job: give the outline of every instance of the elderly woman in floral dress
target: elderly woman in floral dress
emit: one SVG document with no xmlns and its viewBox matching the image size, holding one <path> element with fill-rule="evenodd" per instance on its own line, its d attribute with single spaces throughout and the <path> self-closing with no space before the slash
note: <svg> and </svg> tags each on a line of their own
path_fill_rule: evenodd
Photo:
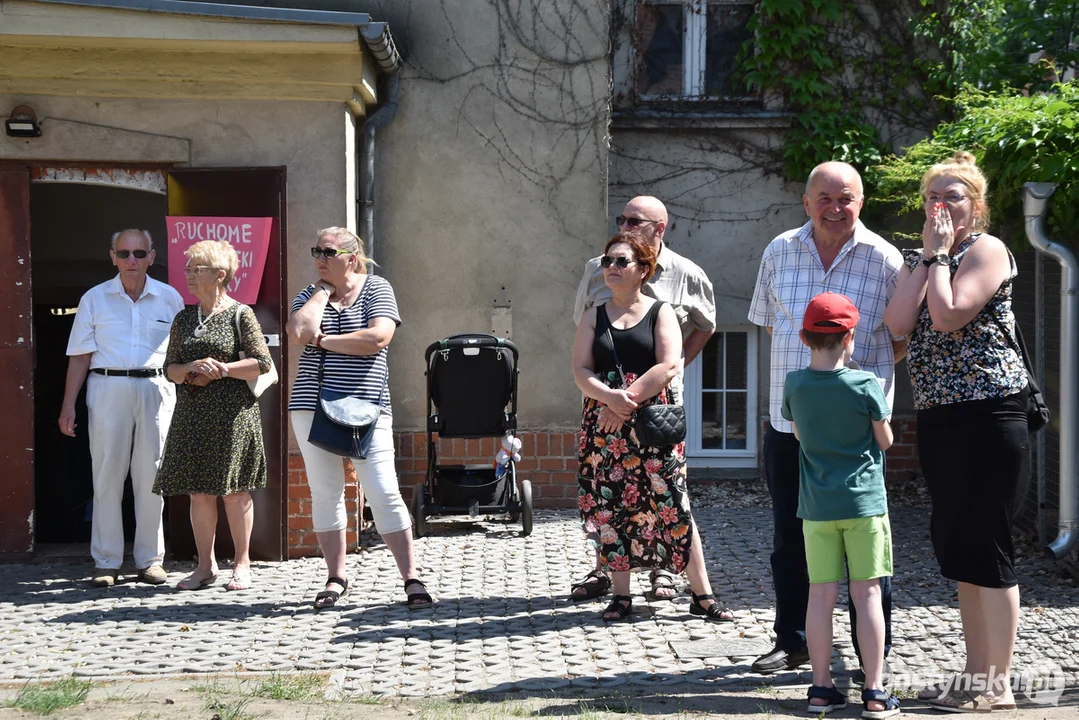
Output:
<svg viewBox="0 0 1079 720">
<path fill-rule="evenodd" d="M 675 312 L 669 305 L 642 294 L 641 287 L 655 271 L 656 255 L 649 243 L 628 232 L 608 240 L 601 262 L 606 283 L 613 293 L 610 302 L 589 308 L 578 326 L 573 355 L 574 380 L 585 396 L 582 429 L 579 439 L 578 502 L 587 532 L 599 554 L 601 566 L 613 571 L 614 597 L 602 615 L 605 620 L 624 620 L 632 611 L 628 573 L 635 568 L 661 569 L 687 573 L 693 593 L 691 613 L 716 621 L 733 621 L 733 614 L 716 604 L 704 565 L 704 558 L 693 523 L 686 486 L 684 443 L 656 448 L 640 444 L 629 420 L 637 409 L 655 403 L 667 403 L 667 385 L 676 374 L 681 354 L 681 336 Z"/>
</svg>

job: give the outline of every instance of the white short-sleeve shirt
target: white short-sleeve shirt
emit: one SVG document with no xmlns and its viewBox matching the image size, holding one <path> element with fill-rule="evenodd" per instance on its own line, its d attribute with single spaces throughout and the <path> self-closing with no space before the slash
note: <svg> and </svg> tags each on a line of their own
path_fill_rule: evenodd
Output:
<svg viewBox="0 0 1079 720">
<path fill-rule="evenodd" d="M 880 382 L 890 407 L 894 396 L 894 357 L 890 334 L 883 322 L 884 311 L 894 292 L 903 260 L 899 250 L 857 221 L 853 237 L 844 245 L 828 270 L 824 269 L 813 238 L 812 222 L 777 236 L 764 251 L 748 316 L 749 322 L 772 329 L 770 364 L 770 423 L 777 431 L 788 433 L 793 431 L 791 422 L 784 419 L 781 412 L 784 385 L 787 373 L 808 367 L 811 353 L 799 336 L 805 309 L 811 299 L 821 293 L 829 291 L 846 295 L 858 309 L 860 316 L 852 358 L 862 370 L 872 373 Z"/>
<path fill-rule="evenodd" d="M 90 289 L 81 298 L 69 338 L 67 356 L 91 354 L 90 368 L 127 369 L 159 368 L 163 366 L 173 319 L 184 306 L 181 295 L 170 286 L 147 276 L 144 289 L 137 301 L 132 301 L 124 290 L 119 275 Z"/>
</svg>

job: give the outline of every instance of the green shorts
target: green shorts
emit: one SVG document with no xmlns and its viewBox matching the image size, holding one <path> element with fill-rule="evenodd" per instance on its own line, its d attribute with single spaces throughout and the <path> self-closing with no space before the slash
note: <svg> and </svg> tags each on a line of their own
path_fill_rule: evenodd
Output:
<svg viewBox="0 0 1079 720">
<path fill-rule="evenodd" d="M 810 583 L 824 583 L 841 581 L 844 576 L 844 557 L 846 562 L 850 580 L 867 580 L 893 575 L 891 535 L 889 517 L 885 514 L 879 516 L 831 521 L 815 521 L 803 520 L 803 530 Z"/>
</svg>

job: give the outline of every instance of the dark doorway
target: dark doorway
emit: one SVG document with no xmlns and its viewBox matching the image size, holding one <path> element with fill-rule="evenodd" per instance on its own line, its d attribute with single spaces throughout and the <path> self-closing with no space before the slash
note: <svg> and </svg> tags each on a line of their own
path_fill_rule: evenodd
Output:
<svg viewBox="0 0 1079 720">
<path fill-rule="evenodd" d="M 33 264 L 34 405 L 35 425 L 35 550 L 49 552 L 43 545 L 89 542 L 91 502 L 93 495 L 84 387 L 76 406 L 76 439 L 60 434 L 57 422 L 63 398 L 67 364 L 66 347 L 76 308 L 82 295 L 93 286 L 110 279 L 117 273 L 108 255 L 112 233 L 131 227 L 148 230 L 155 241 L 156 258 L 149 275 L 167 283 L 167 253 L 164 248 L 166 199 L 163 194 L 108 186 L 53 182 L 35 182 L 30 189 L 31 256 Z M 124 501 L 124 527 L 127 540 L 133 538 L 134 522 L 129 478 Z"/>
</svg>

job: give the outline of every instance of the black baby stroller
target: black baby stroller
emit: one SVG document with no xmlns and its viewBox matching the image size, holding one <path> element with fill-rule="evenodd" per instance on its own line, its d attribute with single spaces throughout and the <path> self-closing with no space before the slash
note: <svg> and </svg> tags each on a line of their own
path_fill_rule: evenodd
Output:
<svg viewBox="0 0 1079 720">
<path fill-rule="evenodd" d="M 415 488 L 412 503 L 415 537 L 423 537 L 427 531 L 426 517 L 430 515 L 453 515 L 508 514 L 511 522 L 521 520 L 525 537 L 532 532 L 532 493 L 530 480 L 522 480 L 518 489 L 514 460 L 496 467 L 493 461 L 477 465 L 438 465 L 438 445 L 432 434 L 437 433 L 440 439 L 502 438 L 506 434 L 514 435 L 517 427 L 517 402 L 518 350 L 512 342 L 489 334 L 460 334 L 432 343 L 426 350 L 428 466 L 424 486 Z"/>
</svg>

